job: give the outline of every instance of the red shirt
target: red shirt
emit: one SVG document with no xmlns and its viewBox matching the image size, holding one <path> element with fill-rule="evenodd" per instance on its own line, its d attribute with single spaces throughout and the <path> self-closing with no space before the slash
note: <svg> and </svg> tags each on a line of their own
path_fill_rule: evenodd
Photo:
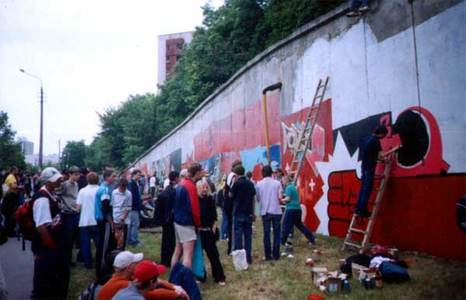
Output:
<svg viewBox="0 0 466 300">
<path fill-rule="evenodd" d="M 184 178 L 180 183 L 187 191 L 189 195 L 191 205 L 193 220 L 196 227 L 200 227 L 201 223 L 200 218 L 200 207 L 198 195 L 196 186 L 194 182 L 190 179 L 188 178 Z"/>
</svg>

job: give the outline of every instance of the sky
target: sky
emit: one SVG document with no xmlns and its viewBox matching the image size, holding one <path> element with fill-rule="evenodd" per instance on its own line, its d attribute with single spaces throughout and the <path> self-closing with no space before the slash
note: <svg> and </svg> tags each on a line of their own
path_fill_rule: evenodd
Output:
<svg viewBox="0 0 466 300">
<path fill-rule="evenodd" d="M 111 107 L 117 107 L 131 95 L 156 91 L 157 71 L 157 35 L 193 30 L 202 23 L 202 7 L 208 0 L 11 0 L 0 0 L 0 110 L 7 112 L 10 124 L 18 137 L 24 137 L 34 143 L 34 152 L 38 153 L 39 141 L 40 107 L 39 99 L 40 81 L 21 73 L 20 68 L 42 79 L 45 94 L 44 109 L 44 154 L 58 154 L 60 140 L 62 149 L 68 140 L 84 140 L 88 145 L 100 130 L 98 114 Z M 210 0 L 212 6 L 217 7 L 223 4 L 223 0 Z"/>
</svg>

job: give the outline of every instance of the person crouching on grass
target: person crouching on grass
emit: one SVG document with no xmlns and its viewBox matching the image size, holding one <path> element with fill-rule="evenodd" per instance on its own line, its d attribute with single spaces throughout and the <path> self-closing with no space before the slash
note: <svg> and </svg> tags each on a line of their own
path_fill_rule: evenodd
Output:
<svg viewBox="0 0 466 300">
<path fill-rule="evenodd" d="M 120 178 L 117 189 L 113 190 L 111 199 L 111 203 L 113 210 L 114 232 L 115 239 L 117 243 L 117 250 L 124 250 L 125 246 L 125 242 L 127 234 L 127 229 L 130 222 L 129 214 L 132 209 L 132 196 L 131 192 L 127 190 L 128 181 L 124 178 Z"/>
<path fill-rule="evenodd" d="M 197 190 L 199 197 L 201 220 L 201 226 L 199 229 L 202 247 L 206 253 L 210 262 L 213 276 L 215 281 L 221 286 L 225 286 L 225 277 L 223 268 L 219 257 L 219 253 L 216 244 L 215 223 L 217 220 L 217 213 L 214 199 L 206 177 L 196 183 Z"/>
</svg>

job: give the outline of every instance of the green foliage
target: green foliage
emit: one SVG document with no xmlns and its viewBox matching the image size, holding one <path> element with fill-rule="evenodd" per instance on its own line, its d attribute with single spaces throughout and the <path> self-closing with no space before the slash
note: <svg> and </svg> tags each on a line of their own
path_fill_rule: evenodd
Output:
<svg viewBox="0 0 466 300">
<path fill-rule="evenodd" d="M 85 163 L 86 151 L 86 146 L 83 139 L 80 141 L 69 141 L 64 148 L 62 155 L 61 162 L 61 166 L 66 169 L 72 166 L 84 167 Z"/>
<path fill-rule="evenodd" d="M 24 170 L 26 168 L 26 164 L 22 153 L 20 144 L 14 141 L 15 133 L 8 122 L 8 116 L 6 112 L 0 111 L 0 170 L 7 170 L 14 165 Z"/>
<path fill-rule="evenodd" d="M 197 27 L 191 42 L 183 51 L 182 57 L 178 62 L 174 71 L 162 87 L 159 95 L 155 96 L 151 94 L 132 96 L 118 108 L 110 108 L 100 116 L 102 131 L 88 148 L 85 161 L 87 165 L 100 169 L 105 163 L 121 168 L 131 162 L 183 121 L 195 108 L 252 58 L 269 46 L 293 32 L 297 28 L 332 9 L 347 0 L 226 0 L 224 5 L 215 10 L 207 4 L 203 8 L 203 24 Z"/>
</svg>

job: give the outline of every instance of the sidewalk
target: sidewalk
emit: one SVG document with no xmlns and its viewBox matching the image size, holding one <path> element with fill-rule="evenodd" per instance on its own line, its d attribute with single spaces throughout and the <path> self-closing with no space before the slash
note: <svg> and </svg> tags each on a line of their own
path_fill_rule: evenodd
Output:
<svg viewBox="0 0 466 300">
<path fill-rule="evenodd" d="M 25 300 L 30 299 L 32 289 L 33 269 L 33 256 L 30 247 L 30 243 L 26 241 L 26 251 L 22 251 L 22 240 L 19 241 L 15 238 L 9 238 L 7 243 L 0 246 L 0 273 L 2 272 L 6 283 L 6 289 L 8 293 L 7 299 L 12 300 Z M 0 278 L 2 277 L 1 273 Z"/>
</svg>

